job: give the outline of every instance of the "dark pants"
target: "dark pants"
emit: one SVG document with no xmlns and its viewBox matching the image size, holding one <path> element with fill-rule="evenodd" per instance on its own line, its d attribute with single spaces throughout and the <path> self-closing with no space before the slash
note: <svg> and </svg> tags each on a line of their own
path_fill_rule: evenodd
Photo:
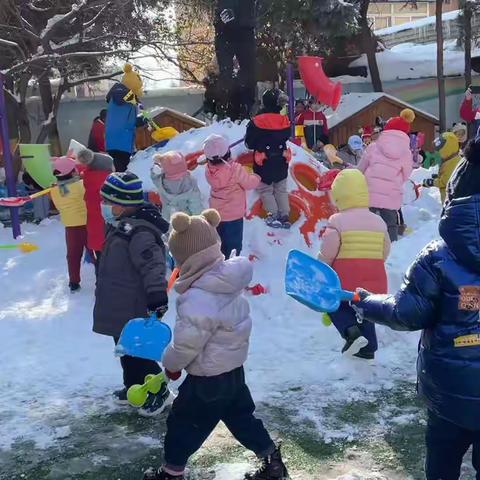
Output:
<svg viewBox="0 0 480 480">
<path fill-rule="evenodd" d="M 235 249 L 238 257 L 241 253 L 243 240 L 243 218 L 237 220 L 221 222 L 217 228 L 217 231 L 221 240 L 221 250 L 227 260 L 229 259 L 232 251 Z"/>
<path fill-rule="evenodd" d="M 398 240 L 398 227 L 399 229 L 398 220 L 398 211 L 394 210 L 379 208 L 370 208 L 370 211 L 378 215 L 383 219 L 387 226 L 390 239 L 393 242 Z"/>
<path fill-rule="evenodd" d="M 100 265 L 101 251 L 95 251 L 93 252 L 94 258 L 95 273 L 96 277 L 98 277 L 99 265 Z"/>
<path fill-rule="evenodd" d="M 162 370 L 157 362 L 140 358 L 125 355 L 120 358 L 121 365 L 123 370 L 123 379 L 124 385 L 127 389 L 136 384 L 143 384 L 147 375 L 151 374 L 155 375 L 159 374 Z M 115 337 L 113 338 L 116 346 L 120 338 Z"/>
<path fill-rule="evenodd" d="M 128 168 L 129 163 L 131 158 L 131 153 L 126 152 L 117 150 L 109 150 L 108 153 L 113 159 L 115 170 L 117 172 L 125 172 Z"/>
<path fill-rule="evenodd" d="M 87 244 L 87 231 L 86 226 L 77 226 L 73 227 L 66 227 L 65 232 L 67 252 L 67 260 L 70 283 L 79 284 L 81 280 L 80 277 L 80 272 L 83 254 Z"/>
<path fill-rule="evenodd" d="M 431 411 L 428 411 L 428 423 L 426 435 L 427 456 L 426 457 L 426 480 L 459 480 L 464 455 L 473 444 L 473 465 L 476 471 L 476 480 L 480 480 L 480 426 L 477 424 L 478 431 L 468 430 L 449 422 L 445 419 L 441 418 Z"/>
<path fill-rule="evenodd" d="M 234 28 L 228 27 L 217 27 L 215 38 L 215 47 L 218 65 L 219 65 L 219 78 L 220 96 L 219 100 L 220 108 L 225 111 L 228 110 L 228 104 L 236 97 L 239 104 L 239 108 L 245 116 L 249 114 L 255 101 L 256 78 L 255 73 L 255 58 L 256 48 L 255 33 L 253 28 Z M 233 77 L 234 63 L 235 56 L 239 64 L 238 83 L 237 81 L 238 92 L 234 92 L 234 81 Z"/>
<path fill-rule="evenodd" d="M 255 405 L 245 381 L 243 366 L 230 372 L 212 377 L 199 377 L 188 375 L 180 387 L 178 396 L 175 400 L 167 421 L 167 431 L 164 444 L 166 466 L 180 471 L 187 463 L 189 457 L 199 449 L 219 422 L 222 421 L 233 435 L 241 444 L 261 458 L 272 454 L 275 447 L 272 440 L 261 421 L 254 416 Z"/>
<path fill-rule="evenodd" d="M 347 302 L 342 302 L 338 311 L 329 314 L 330 318 L 342 337 L 346 339 L 346 332 L 349 327 L 357 325 L 361 331 L 363 336 L 369 341 L 368 345 L 361 350 L 365 352 L 376 352 L 378 348 L 378 345 L 375 326 L 373 323 L 366 321 L 360 324 L 357 321 L 355 313 L 351 306 Z"/>
</svg>

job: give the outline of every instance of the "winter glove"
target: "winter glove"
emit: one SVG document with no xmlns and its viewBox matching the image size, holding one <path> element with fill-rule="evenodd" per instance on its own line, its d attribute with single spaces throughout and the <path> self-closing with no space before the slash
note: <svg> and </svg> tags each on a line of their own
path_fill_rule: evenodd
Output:
<svg viewBox="0 0 480 480">
<path fill-rule="evenodd" d="M 226 24 L 227 24 L 235 20 L 235 14 L 233 10 L 234 9 L 224 9 L 220 14 L 220 18 L 223 23 Z"/>
<path fill-rule="evenodd" d="M 422 186 L 428 188 L 434 187 L 434 179 L 432 178 L 428 178 L 423 181 Z"/>
<path fill-rule="evenodd" d="M 165 368 L 165 373 L 166 375 L 170 380 L 174 381 L 178 380 L 181 376 L 181 372 L 172 372 L 166 369 Z"/>
<path fill-rule="evenodd" d="M 152 174 L 157 175 L 155 176 L 160 176 L 163 172 L 161 166 L 155 163 L 152 167 L 151 170 Z"/>
<path fill-rule="evenodd" d="M 350 302 L 350 305 L 355 312 L 357 319 L 358 323 L 363 323 L 364 319 L 364 311 L 362 307 L 362 302 L 364 302 L 371 294 L 370 292 L 364 289 L 360 288 L 359 288 L 355 291 L 357 298 L 358 296 L 359 300 L 355 302 Z"/>
<path fill-rule="evenodd" d="M 473 96 L 472 93 L 471 89 L 469 88 L 468 88 L 465 93 L 465 98 L 467 101 L 471 101 Z"/>
<path fill-rule="evenodd" d="M 150 315 L 155 314 L 157 319 L 161 319 L 165 315 L 168 310 L 168 297 L 166 292 L 154 292 L 154 293 L 147 295 L 147 305 L 148 311 Z"/>
<path fill-rule="evenodd" d="M 255 152 L 254 156 L 254 160 L 257 165 L 259 166 L 263 166 L 264 162 L 267 158 L 266 154 L 263 152 Z"/>
</svg>

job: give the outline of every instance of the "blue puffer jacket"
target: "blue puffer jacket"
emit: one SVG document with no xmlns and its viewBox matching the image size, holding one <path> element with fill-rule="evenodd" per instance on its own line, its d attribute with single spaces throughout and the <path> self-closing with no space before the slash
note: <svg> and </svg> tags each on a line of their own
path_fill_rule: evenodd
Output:
<svg viewBox="0 0 480 480">
<path fill-rule="evenodd" d="M 129 89 L 121 83 L 116 83 L 111 89 L 107 95 L 106 99 L 108 103 L 107 116 L 105 131 L 106 147 L 107 151 L 116 150 L 129 153 L 133 153 L 134 149 L 135 135 L 135 128 L 144 124 L 143 118 L 137 118 L 137 105 L 125 101 L 125 96 L 129 93 Z"/>
<path fill-rule="evenodd" d="M 402 289 L 393 297 L 371 295 L 358 305 L 363 309 L 366 319 L 388 326 L 396 330 L 423 330 L 420 344 L 417 368 L 419 380 L 419 393 L 424 398 L 429 409 L 444 419 L 471 430 L 480 430 L 480 195 L 453 200 L 446 206 L 438 228 L 443 241 L 432 242 L 420 254 L 408 271 Z"/>
</svg>

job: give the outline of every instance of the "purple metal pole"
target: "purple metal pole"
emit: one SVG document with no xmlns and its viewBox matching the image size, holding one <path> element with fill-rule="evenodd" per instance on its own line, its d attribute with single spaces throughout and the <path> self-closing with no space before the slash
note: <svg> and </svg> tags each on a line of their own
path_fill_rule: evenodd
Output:
<svg viewBox="0 0 480 480">
<path fill-rule="evenodd" d="M 289 117 L 291 125 L 291 139 L 295 139 L 295 105 L 294 82 L 294 66 L 291 62 L 287 66 L 287 88 L 289 99 Z"/>
<path fill-rule="evenodd" d="M 16 185 L 16 179 L 14 173 L 12 155 L 10 149 L 9 135 L 7 121 L 7 117 L 5 97 L 3 88 L 4 84 L 3 74 L 0 71 L 0 131 L 3 148 L 3 153 L 6 177 L 7 185 L 7 191 L 9 196 L 13 197 L 17 196 Z M 10 208 L 10 213 L 11 217 L 13 238 L 15 239 L 21 235 L 19 213 L 19 208 Z"/>
</svg>

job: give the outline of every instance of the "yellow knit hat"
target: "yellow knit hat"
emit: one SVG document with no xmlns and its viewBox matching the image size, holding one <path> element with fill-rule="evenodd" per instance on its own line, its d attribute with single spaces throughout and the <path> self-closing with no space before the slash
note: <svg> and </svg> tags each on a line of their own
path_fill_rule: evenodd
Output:
<svg viewBox="0 0 480 480">
<path fill-rule="evenodd" d="M 122 78 L 122 82 L 121 83 L 134 93 L 137 97 L 141 97 L 143 94 L 143 82 L 138 72 L 134 70 L 131 64 L 127 63 L 124 67 L 124 74 Z"/>
<path fill-rule="evenodd" d="M 407 109 L 402 110 L 400 114 L 400 117 L 404 119 L 406 121 L 411 124 L 415 121 L 416 116 L 413 110 L 409 108 L 405 108 Z"/>
<path fill-rule="evenodd" d="M 340 172 L 335 179 L 332 185 L 331 192 L 332 197 L 336 206 L 341 211 L 353 208 L 369 208 L 369 195 L 367 183 L 364 174 L 356 169 L 345 169 Z"/>
</svg>

